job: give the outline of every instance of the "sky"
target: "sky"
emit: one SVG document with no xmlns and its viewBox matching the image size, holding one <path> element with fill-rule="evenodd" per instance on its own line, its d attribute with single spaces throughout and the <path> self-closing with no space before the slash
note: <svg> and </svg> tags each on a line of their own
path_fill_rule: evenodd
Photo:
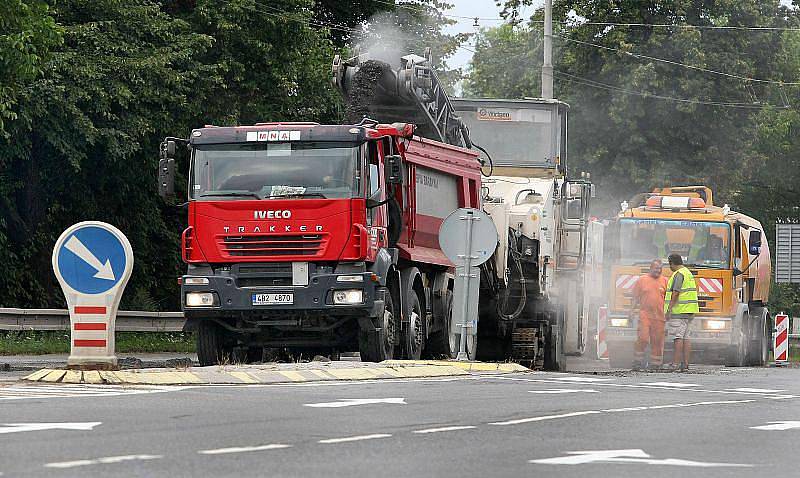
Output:
<svg viewBox="0 0 800 478">
<path fill-rule="evenodd" d="M 479 17 L 478 24 L 482 27 L 491 27 L 499 25 L 503 22 L 500 18 L 500 7 L 496 7 L 495 0 L 448 0 L 448 3 L 453 4 L 453 8 L 444 12 L 447 15 L 466 17 L 470 18 L 451 18 L 458 22 L 448 27 L 445 32 L 452 33 L 475 32 L 474 17 Z M 448 66 L 452 68 L 465 68 L 471 59 L 472 53 L 464 49 L 459 49 L 455 55 L 447 60 Z M 535 0 L 534 5 L 523 10 L 523 18 L 531 15 L 535 10 L 543 5 L 544 0 Z M 464 46 L 471 48 L 469 44 Z"/>
</svg>

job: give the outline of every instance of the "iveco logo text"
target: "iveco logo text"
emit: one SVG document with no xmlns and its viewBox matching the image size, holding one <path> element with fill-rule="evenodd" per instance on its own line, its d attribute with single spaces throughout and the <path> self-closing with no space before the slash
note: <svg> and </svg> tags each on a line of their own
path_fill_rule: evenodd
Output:
<svg viewBox="0 0 800 478">
<path fill-rule="evenodd" d="M 291 218 L 291 210 L 255 210 L 254 213 L 254 219 L 278 219 L 280 218 L 287 219 Z"/>
</svg>

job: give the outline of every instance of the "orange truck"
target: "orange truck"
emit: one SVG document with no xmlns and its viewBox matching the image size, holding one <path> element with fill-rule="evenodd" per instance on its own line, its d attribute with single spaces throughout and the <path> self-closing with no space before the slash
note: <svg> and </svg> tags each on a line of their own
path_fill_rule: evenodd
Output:
<svg viewBox="0 0 800 478">
<path fill-rule="evenodd" d="M 731 366 L 764 365 L 768 359 L 771 345 L 772 319 L 767 308 L 771 277 L 770 253 L 762 225 L 757 220 L 723 206 L 714 206 L 711 188 L 702 186 L 656 188 L 653 192 L 636 195 L 631 201 L 622 204 L 622 211 L 606 228 L 606 257 L 609 265 L 606 286 L 608 304 L 607 345 L 611 367 L 628 367 L 632 364 L 634 343 L 637 337 L 638 313 L 631 310 L 631 292 L 638 278 L 647 271 L 652 260 L 661 259 L 665 265 L 662 273 L 668 278 L 671 272 L 665 261 L 670 253 L 679 253 L 696 279 L 700 311 L 690 325 L 694 361 L 708 363 L 724 363 Z M 666 343 L 665 359 L 669 360 L 671 344 Z"/>
</svg>

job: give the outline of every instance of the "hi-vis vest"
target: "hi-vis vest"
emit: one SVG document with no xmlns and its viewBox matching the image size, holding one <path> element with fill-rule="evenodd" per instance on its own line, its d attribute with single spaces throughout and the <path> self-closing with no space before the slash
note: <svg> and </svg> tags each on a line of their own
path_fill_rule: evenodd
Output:
<svg viewBox="0 0 800 478">
<path fill-rule="evenodd" d="M 672 309 L 672 314 L 690 314 L 699 313 L 699 305 L 696 284 L 692 273 L 686 267 L 682 267 L 674 272 L 668 282 L 664 308 L 665 314 L 669 312 L 669 307 L 672 295 L 672 288 L 675 276 L 680 273 L 683 277 L 682 287 L 679 291 L 678 301 Z"/>
</svg>

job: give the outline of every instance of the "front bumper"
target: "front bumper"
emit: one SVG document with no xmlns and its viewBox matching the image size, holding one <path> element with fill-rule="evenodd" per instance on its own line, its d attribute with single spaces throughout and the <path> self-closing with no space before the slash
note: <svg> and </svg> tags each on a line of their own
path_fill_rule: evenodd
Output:
<svg viewBox="0 0 800 478">
<path fill-rule="evenodd" d="M 332 267 L 318 267 L 313 264 L 308 264 L 307 277 L 300 281 L 289 278 L 277 278 L 274 272 L 268 271 L 260 274 L 251 272 L 243 273 L 236 267 L 211 273 L 201 274 L 194 273 L 183 276 L 181 290 L 182 310 L 187 318 L 199 318 L 278 317 L 311 315 L 324 316 L 364 316 L 373 314 L 375 308 L 382 308 L 383 300 L 378 284 L 372 280 L 374 276 L 369 272 L 357 272 L 349 271 L 342 273 L 333 272 Z M 353 304 L 334 304 L 334 291 L 355 289 L 362 290 L 362 302 Z M 255 294 L 292 294 L 292 303 L 265 305 L 254 305 Z M 213 306 L 187 306 L 187 294 L 196 292 L 212 293 L 214 297 Z M 207 278 L 208 284 L 186 284 L 189 278 Z M 338 280 L 340 276 L 361 277 L 361 281 L 352 281 L 342 282 Z M 297 281 L 305 285 L 296 285 Z"/>
<path fill-rule="evenodd" d="M 700 352 L 704 350 L 715 350 L 723 351 L 736 345 L 732 328 L 732 319 L 728 317 L 717 317 L 695 316 L 690 326 L 690 338 L 693 350 Z M 628 318 L 628 316 L 620 314 L 608 314 L 608 325 L 606 329 L 606 341 L 609 345 L 614 344 L 626 344 L 631 345 L 638 339 L 638 318 L 632 319 L 629 325 L 624 327 L 611 327 L 611 319 L 617 319 Z M 722 330 L 710 330 L 702 327 L 706 320 L 727 322 L 727 327 Z"/>
</svg>

